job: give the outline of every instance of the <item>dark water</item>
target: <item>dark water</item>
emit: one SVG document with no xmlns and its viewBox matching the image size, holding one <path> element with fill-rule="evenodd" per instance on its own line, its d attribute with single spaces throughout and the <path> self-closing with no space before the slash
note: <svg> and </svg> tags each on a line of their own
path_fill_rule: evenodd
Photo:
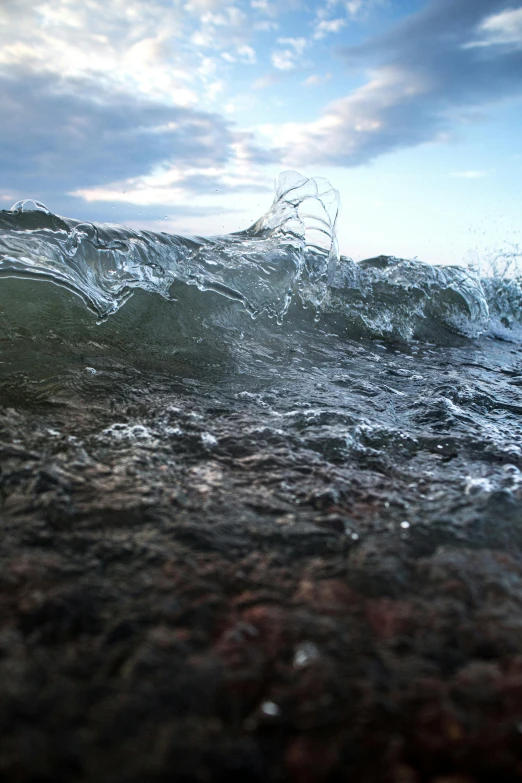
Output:
<svg viewBox="0 0 522 783">
<path fill-rule="evenodd" d="M 522 495 L 522 354 L 520 321 L 522 292 L 517 275 L 482 278 L 476 271 L 458 267 L 439 267 L 385 256 L 358 263 L 338 256 L 335 237 L 337 194 L 324 182 L 285 175 L 280 181 L 273 207 L 251 229 L 231 236 L 189 239 L 104 225 L 93 225 L 55 216 L 31 201 L 0 214 L 0 403 L 5 407 L 34 409 L 41 405 L 114 406 L 115 438 L 134 440 L 193 437 L 193 430 L 176 425 L 176 432 L 162 419 L 126 427 L 117 423 L 128 400 L 168 405 L 171 397 L 183 393 L 203 422 L 199 435 L 209 454 L 230 436 L 219 411 L 241 417 L 241 448 L 303 450 L 333 465 L 346 463 L 410 480 L 414 496 L 437 504 L 432 486 L 449 487 L 465 501 Z"/>
</svg>

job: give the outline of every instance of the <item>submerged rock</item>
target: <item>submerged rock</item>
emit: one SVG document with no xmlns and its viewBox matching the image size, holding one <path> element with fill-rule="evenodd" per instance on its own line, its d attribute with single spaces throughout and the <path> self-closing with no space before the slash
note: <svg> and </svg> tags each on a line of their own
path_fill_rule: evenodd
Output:
<svg viewBox="0 0 522 783">
<path fill-rule="evenodd" d="M 520 501 L 522 486 L 518 387 L 522 354 L 517 347 L 487 341 L 464 347 L 400 346 L 329 338 L 329 350 L 321 355 L 319 331 L 316 340 L 295 337 L 290 348 L 277 340 L 257 375 L 241 373 L 242 364 L 196 367 L 188 357 L 162 369 L 89 361 L 96 373 L 79 368 L 68 383 L 7 374 L 1 387 L 0 450 L 2 501 L 0 555 L 0 777 L 5 781 L 261 781 L 511 781 L 519 778 L 521 750 L 522 548 Z"/>
</svg>

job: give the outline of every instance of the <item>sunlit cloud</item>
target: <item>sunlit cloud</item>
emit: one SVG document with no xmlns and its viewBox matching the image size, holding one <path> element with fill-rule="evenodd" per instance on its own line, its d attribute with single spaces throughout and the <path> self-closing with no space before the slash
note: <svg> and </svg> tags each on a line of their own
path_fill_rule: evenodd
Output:
<svg viewBox="0 0 522 783">
<path fill-rule="evenodd" d="M 262 129 L 266 139 L 286 150 L 285 163 L 292 166 L 314 163 L 320 165 L 355 166 L 366 163 L 383 154 L 429 142 L 440 143 L 451 138 L 451 130 L 459 125 L 460 116 L 464 122 L 470 110 L 522 95 L 522 46 L 497 47 L 486 59 L 477 47 L 463 47 L 462 42 L 471 39 L 477 29 L 496 30 L 495 35 L 512 43 L 518 35 L 519 9 L 492 16 L 488 14 L 493 0 L 436 0 L 385 34 L 358 47 L 348 47 L 343 52 L 347 67 L 366 69 L 367 83 L 324 108 L 320 117 L 305 123 L 286 122 L 279 125 L 265 125 Z"/>
<path fill-rule="evenodd" d="M 307 46 L 307 40 L 303 37 L 295 38 L 289 37 L 287 38 L 280 38 L 276 41 L 282 48 L 277 49 L 272 53 L 271 60 L 272 66 L 277 70 L 292 70 L 297 67 L 301 60 L 302 55 Z"/>
<path fill-rule="evenodd" d="M 324 38 L 328 35 L 337 33 L 347 24 L 346 20 L 342 18 L 335 18 L 333 19 L 320 19 L 317 23 L 313 37 L 317 40 Z"/>
<path fill-rule="evenodd" d="M 478 36 L 476 40 L 466 44 L 465 47 L 487 46 L 500 45 L 507 46 L 522 47 L 522 7 L 508 9 L 496 14 L 489 16 L 481 22 L 477 30 Z"/>
<path fill-rule="evenodd" d="M 247 15 L 239 6 L 215 0 L 192 0 L 188 4 L 178 0 L 166 4 L 160 0 L 90 0 L 87 4 L 71 0 L 54 0 L 50 2 L 20 1 L 3 8 L 0 29 L 0 69 L 21 68 L 36 74 L 53 74 L 62 81 L 81 78 L 106 87 L 136 93 L 174 105 L 193 106 L 199 103 L 202 77 L 201 64 L 211 58 L 215 60 L 217 70 L 228 62 L 255 63 L 256 57 L 251 41 L 252 32 Z"/>
</svg>

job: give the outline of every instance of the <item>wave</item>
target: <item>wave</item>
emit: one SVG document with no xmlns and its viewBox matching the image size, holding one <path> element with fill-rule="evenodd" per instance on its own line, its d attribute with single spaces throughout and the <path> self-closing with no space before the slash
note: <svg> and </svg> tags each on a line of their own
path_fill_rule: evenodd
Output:
<svg viewBox="0 0 522 783">
<path fill-rule="evenodd" d="M 202 291 L 210 290 L 237 301 L 255 318 L 264 312 L 280 321 L 288 309 L 295 284 L 306 277 L 314 286 L 306 291 L 318 305 L 326 291 L 327 281 L 338 257 L 335 234 L 338 195 L 325 181 L 303 178 L 294 173 L 279 177 L 273 206 L 250 229 L 230 235 L 207 238 L 178 236 L 135 230 L 114 225 L 86 223 L 54 215 L 41 203 L 30 201 L 17 202 L 10 211 L 0 213 L 0 274 L 5 277 L 21 277 L 46 280 L 69 289 L 81 297 L 101 320 L 120 309 L 136 288 L 156 293 L 167 299 L 172 299 L 171 288 L 176 281 L 196 286 Z M 309 200 L 312 208 L 305 212 L 303 208 Z"/>
<path fill-rule="evenodd" d="M 229 299 L 254 319 L 264 314 L 281 324 L 286 314 L 308 308 L 319 318 L 332 319 L 346 331 L 380 337 L 436 339 L 443 332 L 474 338 L 486 333 L 506 339 L 521 339 L 522 287 L 519 278 L 482 277 L 472 268 L 433 265 L 384 255 L 357 263 L 338 253 L 336 226 L 339 210 L 339 194 L 325 179 L 304 177 L 295 172 L 284 172 L 277 181 L 274 202 L 268 211 L 249 229 L 229 235 L 209 237 L 184 237 L 131 229 L 115 225 L 87 223 L 54 215 L 41 203 L 29 200 L 17 202 L 9 211 L 0 211 L 0 277 L 52 283 L 77 295 L 100 323 L 121 309 L 137 291 L 159 294 L 172 308 L 183 308 L 188 286 Z"/>
</svg>

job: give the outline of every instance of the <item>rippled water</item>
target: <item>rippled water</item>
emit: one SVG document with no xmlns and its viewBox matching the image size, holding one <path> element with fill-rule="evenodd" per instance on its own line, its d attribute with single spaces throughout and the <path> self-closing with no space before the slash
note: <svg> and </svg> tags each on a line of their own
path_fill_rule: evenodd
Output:
<svg viewBox="0 0 522 783">
<path fill-rule="evenodd" d="M 327 182 L 286 174 L 280 179 L 273 207 L 248 231 L 214 238 L 184 238 L 106 225 L 87 224 L 56 216 L 34 202 L 22 202 L 0 216 L 0 402 L 5 406 L 112 404 L 115 410 L 114 439 L 174 438 L 165 419 L 118 426 L 118 413 L 129 400 L 160 400 L 167 410 L 171 396 L 183 394 L 203 416 L 200 435 L 207 451 L 230 441 L 230 415 L 244 416 L 235 448 L 248 455 L 250 448 L 302 450 L 334 465 L 350 463 L 382 473 L 410 476 L 421 496 L 423 479 L 453 482 L 465 499 L 506 490 L 517 496 L 522 485 L 522 359 L 520 323 L 522 289 L 517 275 L 481 278 L 475 270 L 457 267 L 440 267 L 384 256 L 358 263 L 338 255 L 335 236 L 337 195 Z M 193 438 L 193 429 L 180 423 L 178 438 Z"/>
</svg>

